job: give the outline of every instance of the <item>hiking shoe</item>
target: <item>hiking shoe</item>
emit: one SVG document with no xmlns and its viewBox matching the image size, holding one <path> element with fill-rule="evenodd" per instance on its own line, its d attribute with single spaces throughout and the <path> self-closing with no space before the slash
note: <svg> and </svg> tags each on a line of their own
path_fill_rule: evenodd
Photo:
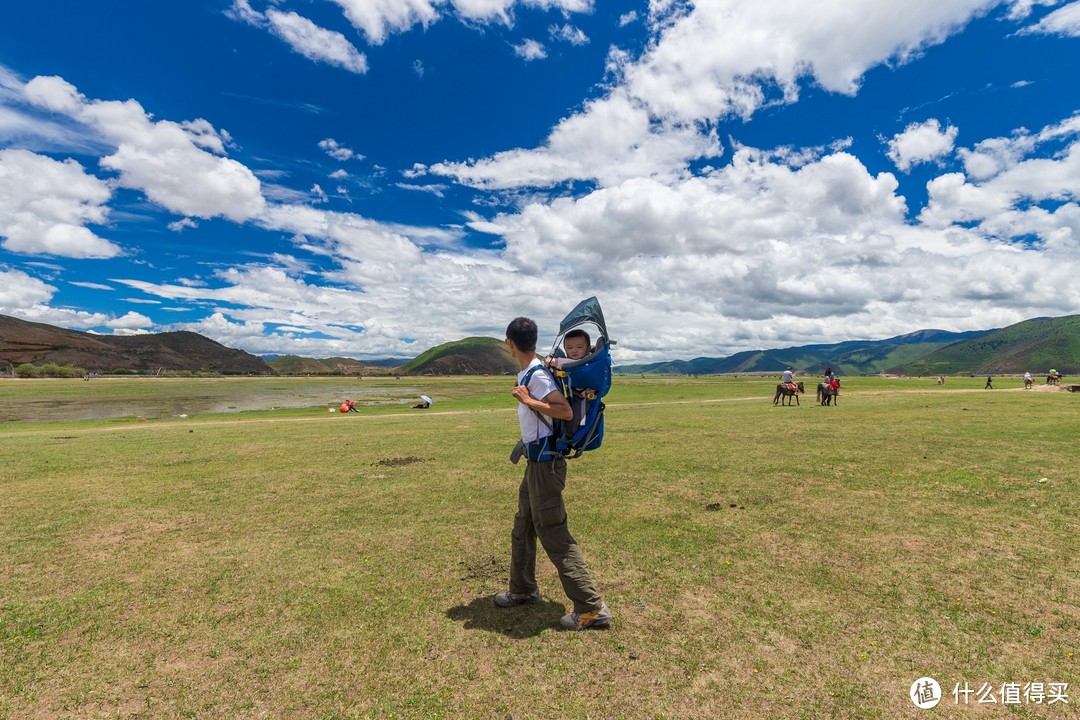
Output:
<svg viewBox="0 0 1080 720">
<path fill-rule="evenodd" d="M 525 596 L 517 596 L 509 591 L 498 594 L 494 596 L 494 602 L 496 606 L 503 608 L 507 608 L 519 605 L 540 603 L 540 597 L 539 589 L 535 593 Z"/>
<path fill-rule="evenodd" d="M 611 626 L 612 616 L 605 603 L 602 603 L 601 608 L 595 612 L 581 613 L 573 612 L 563 616 L 560 620 L 560 625 L 569 630 L 583 630 L 591 628 L 607 628 Z"/>
</svg>

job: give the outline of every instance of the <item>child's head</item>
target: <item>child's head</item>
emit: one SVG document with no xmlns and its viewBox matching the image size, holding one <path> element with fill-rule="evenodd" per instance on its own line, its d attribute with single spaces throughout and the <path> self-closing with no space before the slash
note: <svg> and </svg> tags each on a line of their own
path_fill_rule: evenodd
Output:
<svg viewBox="0 0 1080 720">
<path fill-rule="evenodd" d="M 590 336 L 583 330 L 579 329 L 575 329 L 568 332 L 564 338 L 563 348 L 568 358 L 574 360 L 584 358 L 590 352 Z"/>
</svg>

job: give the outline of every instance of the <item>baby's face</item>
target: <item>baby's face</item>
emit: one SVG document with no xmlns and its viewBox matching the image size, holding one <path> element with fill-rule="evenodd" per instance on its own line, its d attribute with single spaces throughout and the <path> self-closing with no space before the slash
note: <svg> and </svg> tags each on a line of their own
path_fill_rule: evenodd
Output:
<svg viewBox="0 0 1080 720">
<path fill-rule="evenodd" d="M 569 359 L 580 359 L 585 357 L 588 353 L 588 344 L 584 337 L 573 337 L 564 340 L 564 351 Z"/>
</svg>

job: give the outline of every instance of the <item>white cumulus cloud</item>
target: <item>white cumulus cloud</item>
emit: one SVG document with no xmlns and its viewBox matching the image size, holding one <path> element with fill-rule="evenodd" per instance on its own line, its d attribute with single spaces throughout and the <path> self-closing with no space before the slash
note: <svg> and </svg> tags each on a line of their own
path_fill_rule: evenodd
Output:
<svg viewBox="0 0 1080 720">
<path fill-rule="evenodd" d="M 684 174 L 687 157 L 718 157 L 723 153 L 715 133 L 702 133 L 695 125 L 659 124 L 650 118 L 647 108 L 620 91 L 607 97 L 587 103 L 583 112 L 565 119 L 552 131 L 543 147 L 536 149 L 519 149 L 503 151 L 491 157 L 474 161 L 437 163 L 423 170 L 439 175 L 450 176 L 465 184 L 483 188 L 550 187 L 568 179 L 592 179 L 604 184 L 614 184 L 633 177 L 658 177 L 675 178 Z"/>
<path fill-rule="evenodd" d="M 951 125 L 943 129 L 938 119 L 931 119 L 921 123 L 913 123 L 907 126 L 903 132 L 896 135 L 888 142 L 888 156 L 902 172 L 907 172 L 915 164 L 930 162 L 952 153 L 959 129 Z"/>
<path fill-rule="evenodd" d="M 318 143 L 318 147 L 331 157 L 342 162 L 354 159 L 358 160 L 362 160 L 364 156 L 347 147 L 342 145 L 337 141 L 331 138 L 327 138 L 322 140 Z"/>
<path fill-rule="evenodd" d="M 513 10 L 516 5 L 560 11 L 565 14 L 592 12 L 594 0 L 332 0 L 341 7 L 346 16 L 355 27 L 364 33 L 369 43 L 375 45 L 382 44 L 389 34 L 406 31 L 417 25 L 427 27 L 449 14 L 453 15 L 471 24 L 499 24 L 508 26 L 512 24 Z"/>
<path fill-rule="evenodd" d="M 543 59 L 547 57 L 547 53 L 542 43 L 532 39 L 525 39 L 522 43 L 512 46 L 515 54 L 520 57 L 528 61 Z"/>
<path fill-rule="evenodd" d="M 129 313 L 121 318 L 102 313 L 94 313 L 49 306 L 58 288 L 21 271 L 0 266 L 0 313 L 30 321 L 75 329 L 85 330 L 96 327 L 145 328 L 151 324 L 148 318 L 137 313 Z"/>
<path fill-rule="evenodd" d="M 266 17 L 270 24 L 271 31 L 290 45 L 295 51 L 313 61 L 326 63 L 359 74 L 365 74 L 368 69 L 366 57 L 355 48 L 341 33 L 320 27 L 311 21 L 293 12 L 281 12 L 270 8 L 266 13 Z"/>
<path fill-rule="evenodd" d="M 101 167 L 118 172 L 120 186 L 141 191 L 153 202 L 167 209 L 189 217 L 207 218 L 221 216 L 236 221 L 243 221 L 260 214 L 264 204 L 259 179 L 241 163 L 207 150 L 220 152 L 228 138 L 204 121 L 181 123 L 164 120 L 154 122 L 137 101 L 100 101 L 87 99 L 62 78 L 38 76 L 25 85 L 25 94 L 29 101 L 43 108 L 67 115 L 93 128 L 115 146 L 115 152 L 101 159 Z"/>
<path fill-rule="evenodd" d="M 640 58 L 634 59 L 617 49 L 610 54 L 609 71 L 615 80 L 608 97 L 586 103 L 581 111 L 559 122 L 543 146 L 506 151 L 481 160 L 432 164 L 432 170 L 480 187 L 519 187 L 531 184 L 551 185 L 568 180 L 590 179 L 616 183 L 627 177 L 616 169 L 627 157 L 649 168 L 635 168 L 634 175 L 679 175 L 692 160 L 717 155 L 717 143 L 708 137 L 713 123 L 732 118 L 748 118 L 768 102 L 795 102 L 802 82 L 812 82 L 833 93 L 855 94 L 864 73 L 881 63 L 904 63 L 961 28 L 996 3 L 992 0 L 915 0 L 899 5 L 889 0 L 871 0 L 855 5 L 837 0 L 809 3 L 798 0 L 770 0 L 752 3 L 739 0 L 703 0 L 692 5 L 655 1 L 650 7 L 650 20 L 657 36 Z M 559 142 L 569 135 L 624 145 L 596 162 L 577 162 L 578 142 Z M 610 138 L 598 131 L 605 121 L 592 115 L 629 117 L 638 114 L 637 132 L 616 132 Z M 690 133 L 704 135 L 695 140 Z"/>
<path fill-rule="evenodd" d="M 124 315 L 118 318 L 113 318 L 106 321 L 104 325 L 115 331 L 118 334 L 133 334 L 137 331 L 146 331 L 153 326 L 153 322 L 149 317 L 133 311 L 129 311 Z"/>
<path fill-rule="evenodd" d="M 0 150 L 0 235 L 3 239 L 3 247 L 9 251 L 30 254 L 46 254 L 76 258 L 109 258 L 122 254 L 120 247 L 94 233 L 86 225 L 102 225 L 107 221 L 108 209 L 105 205 L 112 195 L 107 184 L 89 174 L 74 160 L 59 161 L 24 150 Z"/>
<path fill-rule="evenodd" d="M 230 18 L 257 27 L 266 29 L 290 46 L 294 51 L 310 60 L 341 68 L 357 74 L 363 74 L 368 71 L 367 58 L 345 36 L 338 32 L 327 29 L 292 11 L 285 12 L 272 7 L 261 13 L 254 9 L 248 0 L 235 0 L 226 13 Z"/>
<path fill-rule="evenodd" d="M 10 269 L 0 266 L 0 313 L 16 316 L 21 314 L 24 309 L 42 305 L 48 302 L 56 292 L 56 288 L 38 279 L 19 270 Z"/>
</svg>

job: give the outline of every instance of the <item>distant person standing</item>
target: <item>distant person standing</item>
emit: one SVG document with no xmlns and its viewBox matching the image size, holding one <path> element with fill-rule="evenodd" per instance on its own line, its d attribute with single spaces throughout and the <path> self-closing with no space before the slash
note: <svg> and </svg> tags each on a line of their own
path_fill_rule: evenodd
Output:
<svg viewBox="0 0 1080 720">
<path fill-rule="evenodd" d="M 992 384 L 992 376 L 988 375 L 986 380 L 986 384 L 983 389 L 993 389 Z"/>
</svg>

